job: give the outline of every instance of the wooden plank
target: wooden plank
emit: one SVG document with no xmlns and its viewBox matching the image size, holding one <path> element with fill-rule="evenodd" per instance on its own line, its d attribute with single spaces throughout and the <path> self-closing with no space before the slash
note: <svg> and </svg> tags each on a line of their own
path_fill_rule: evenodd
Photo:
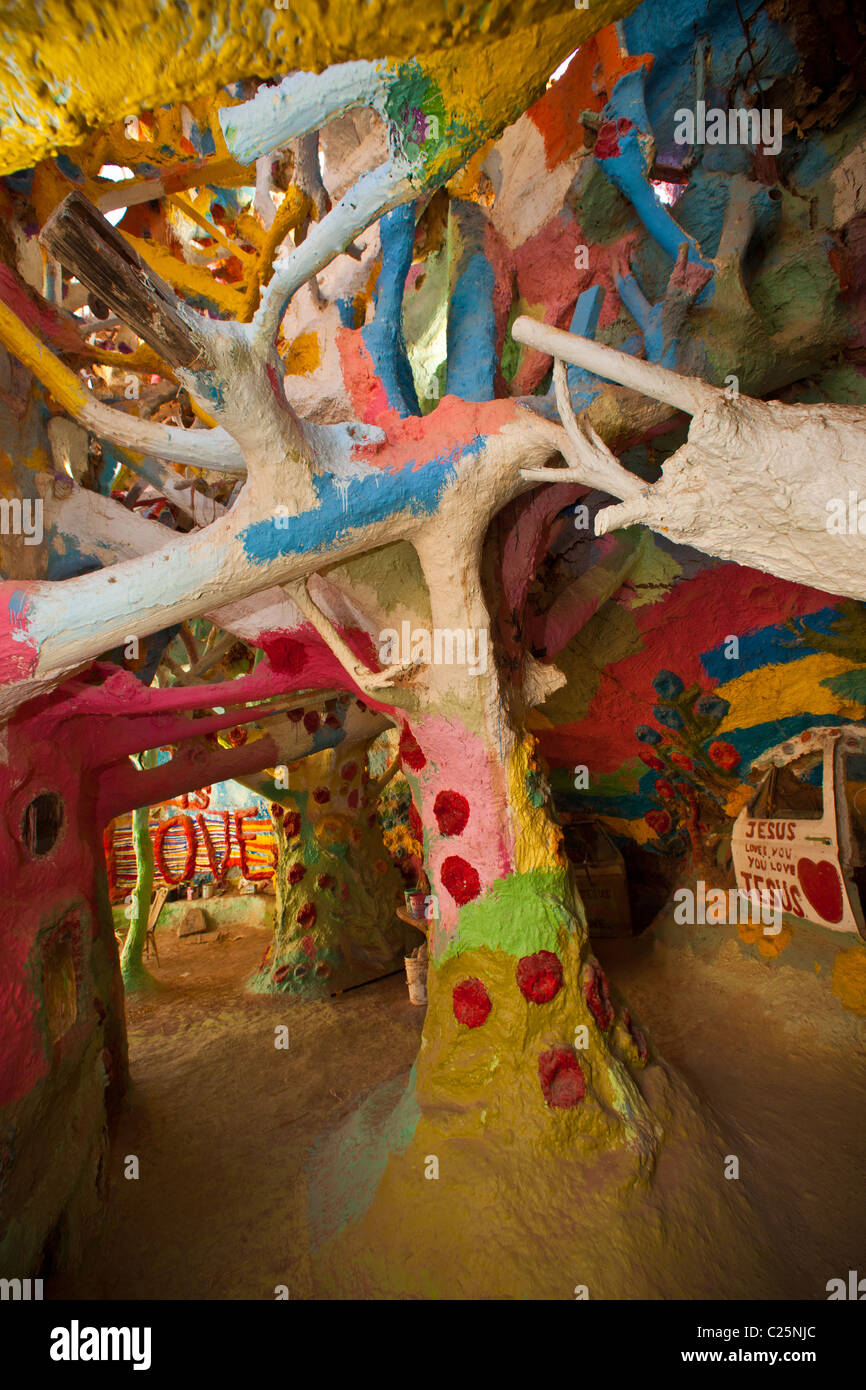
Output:
<svg viewBox="0 0 866 1390">
<path fill-rule="evenodd" d="M 85 196 L 75 189 L 59 205 L 44 226 L 38 238 L 41 245 L 107 305 L 172 367 L 190 367 L 200 357 L 201 347 L 181 312 L 181 305 L 172 289 L 150 269 L 116 229 Z"/>
</svg>

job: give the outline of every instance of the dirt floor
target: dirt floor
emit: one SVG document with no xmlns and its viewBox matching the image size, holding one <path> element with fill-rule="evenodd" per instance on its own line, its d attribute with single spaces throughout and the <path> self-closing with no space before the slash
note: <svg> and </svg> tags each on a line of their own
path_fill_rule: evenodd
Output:
<svg viewBox="0 0 866 1390">
<path fill-rule="evenodd" d="M 301 1005 L 245 992 L 243 985 L 268 943 L 266 933 L 238 927 L 219 940 L 191 945 L 166 934 L 160 943 L 159 990 L 128 1007 L 132 1092 L 113 1147 L 108 1223 L 75 1275 L 54 1277 L 45 1293 L 54 1298 L 273 1299 L 276 1285 L 286 1285 L 291 1298 L 311 1296 L 304 1223 L 304 1165 L 313 1138 L 334 1126 L 372 1086 L 408 1072 L 417 1051 L 424 1010 L 409 1004 L 404 978 L 396 976 L 325 1001 Z M 861 1199 L 866 1157 L 866 1021 L 850 1018 L 824 1032 L 807 1022 L 812 996 L 808 975 L 772 976 L 758 964 L 733 959 L 708 967 L 648 939 L 597 944 L 598 955 L 661 1051 L 714 1110 L 775 1234 L 805 1298 L 826 1298 L 826 1280 L 859 1268 L 866 1274 L 866 1203 Z M 289 1050 L 274 1048 L 275 1027 L 289 1026 Z M 123 1178 L 127 1155 L 139 1158 L 139 1180 Z"/>
</svg>

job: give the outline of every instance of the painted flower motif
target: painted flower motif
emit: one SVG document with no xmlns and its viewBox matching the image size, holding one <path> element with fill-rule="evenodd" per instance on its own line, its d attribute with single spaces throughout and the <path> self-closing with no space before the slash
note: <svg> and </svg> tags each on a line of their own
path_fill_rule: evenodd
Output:
<svg viewBox="0 0 866 1390">
<path fill-rule="evenodd" d="M 666 811 L 657 809 L 653 809 L 645 813 L 644 820 L 657 835 L 664 835 L 670 830 L 672 822 L 670 814 Z"/>
<path fill-rule="evenodd" d="M 551 1108 L 573 1108 L 585 1097 L 586 1085 L 583 1071 L 572 1047 L 560 1046 L 549 1050 L 540 1055 L 538 1062 L 539 1077 L 544 1098 Z"/>
<path fill-rule="evenodd" d="M 303 717 L 303 725 L 310 734 L 314 734 L 319 729 L 320 723 L 320 715 L 315 711 L 308 711 Z"/>
<path fill-rule="evenodd" d="M 715 740 L 709 745 L 708 754 L 715 764 L 725 771 L 731 771 L 738 767 L 741 761 L 741 755 L 733 745 L 723 740 Z"/>
<path fill-rule="evenodd" d="M 440 870 L 440 878 L 443 886 L 459 906 L 463 906 L 480 895 L 481 889 L 480 879 L 477 870 L 460 856 L 450 856 L 443 861 Z"/>
<path fill-rule="evenodd" d="M 317 914 L 316 906 L 313 903 L 309 902 L 303 905 L 298 911 L 296 919 L 300 927 L 304 929 L 311 928 L 315 925 Z"/>
<path fill-rule="evenodd" d="M 658 796 L 665 800 L 670 800 L 675 796 L 674 789 L 670 782 L 665 779 L 659 778 L 654 783 L 655 790 Z"/>
<path fill-rule="evenodd" d="M 677 709 L 664 706 L 656 706 L 653 710 L 653 717 L 661 724 L 665 727 L 673 731 L 678 732 L 683 730 L 685 726 L 683 718 Z"/>
<path fill-rule="evenodd" d="M 695 712 L 701 717 L 714 720 L 721 720 L 728 714 L 730 707 L 729 702 L 714 695 L 704 695 L 695 703 Z"/>
<path fill-rule="evenodd" d="M 670 755 L 672 761 L 680 767 L 688 771 L 694 771 L 695 766 L 693 761 L 683 753 L 674 750 Z"/>
<path fill-rule="evenodd" d="M 451 790 L 441 790 L 436 796 L 434 804 L 434 813 L 440 833 L 444 836 L 455 836 L 461 834 L 467 823 L 470 810 L 468 801 L 462 794 Z"/>
<path fill-rule="evenodd" d="M 647 725 L 640 725 L 635 728 L 635 735 L 639 741 L 655 746 L 661 743 L 662 738 L 658 731 Z"/>
<path fill-rule="evenodd" d="M 665 771 L 665 765 L 661 759 L 654 754 L 641 752 L 638 757 L 644 762 L 646 766 L 655 771 L 660 772 Z"/>
<path fill-rule="evenodd" d="M 347 781 L 352 781 L 357 774 L 358 768 L 357 762 L 353 761 L 348 761 L 340 769 L 340 778 Z"/>
<path fill-rule="evenodd" d="M 482 981 L 476 978 L 467 978 L 456 985 L 453 990 L 452 1003 L 454 1015 L 458 1022 L 469 1028 L 480 1027 L 486 1020 L 491 1010 L 491 1001 L 487 990 Z"/>
<path fill-rule="evenodd" d="M 657 695 L 664 699 L 673 700 L 683 694 L 684 686 L 682 680 L 674 673 L 668 670 L 659 671 L 651 684 Z"/>
<path fill-rule="evenodd" d="M 527 1000 L 536 1004 L 543 1004 L 552 1000 L 562 987 L 563 979 L 563 971 L 561 961 L 556 954 L 544 949 L 534 954 L 521 958 L 517 964 L 516 978 L 519 989 Z"/>
<path fill-rule="evenodd" d="M 237 726 L 228 731 L 227 737 L 233 747 L 239 747 L 246 743 L 248 736 L 248 731 L 241 726 Z"/>
<path fill-rule="evenodd" d="M 318 804 L 325 804 L 330 801 L 330 792 L 328 788 L 324 786 L 319 786 L 314 789 L 313 794 L 314 801 Z"/>
<path fill-rule="evenodd" d="M 301 881 L 304 877 L 306 872 L 305 866 L 300 863 L 295 863 L 290 868 L 288 874 L 288 880 L 291 885 L 295 885 Z"/>
<path fill-rule="evenodd" d="M 318 890 L 327 891 L 334 887 L 335 883 L 335 878 L 331 875 L 326 873 L 318 876 L 316 881 Z"/>
<path fill-rule="evenodd" d="M 299 835 L 301 827 L 301 819 L 299 811 L 284 811 L 283 818 L 283 828 L 287 839 L 292 839 Z"/>
</svg>

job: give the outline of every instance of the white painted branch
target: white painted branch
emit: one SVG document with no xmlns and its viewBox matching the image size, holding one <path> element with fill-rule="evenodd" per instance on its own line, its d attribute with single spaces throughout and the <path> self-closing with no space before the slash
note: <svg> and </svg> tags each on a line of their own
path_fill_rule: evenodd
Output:
<svg viewBox="0 0 866 1390">
<path fill-rule="evenodd" d="M 250 101 L 221 109 L 219 118 L 229 151 L 240 164 L 248 164 L 291 140 L 320 128 L 336 117 L 355 107 L 368 106 L 380 107 L 384 101 L 393 69 L 384 61 L 371 62 L 363 60 L 334 65 L 317 74 L 299 72 L 286 77 L 277 86 L 263 86 Z"/>
<path fill-rule="evenodd" d="M 79 422 L 98 436 L 122 447 L 168 459 L 178 463 L 235 474 L 245 474 L 246 468 L 243 453 L 237 443 L 226 430 L 220 428 L 199 430 L 167 426 L 140 419 L 108 406 L 94 398 L 75 414 Z"/>
<path fill-rule="evenodd" d="M 572 408 L 564 361 L 556 358 L 554 368 L 554 381 L 557 406 L 567 438 L 567 444 L 563 443 L 563 455 L 569 465 L 567 469 L 549 468 L 541 470 L 521 469 L 521 476 L 528 481 L 558 483 L 572 481 L 579 482 L 623 498 L 628 498 L 642 494 L 644 484 L 620 465 L 616 457 L 605 444 L 584 415 L 578 423 Z"/>
<path fill-rule="evenodd" d="M 699 379 L 687 377 L 590 340 L 541 323 L 526 316 L 519 316 L 512 327 L 512 335 L 516 341 L 589 371 L 607 380 L 615 382 L 691 414 L 696 414 L 711 406 L 723 392 Z"/>
<path fill-rule="evenodd" d="M 308 592 L 306 579 L 282 585 L 284 590 L 323 639 L 330 649 L 361 689 L 374 698 L 374 693 L 393 686 L 397 678 L 408 675 L 413 668 L 409 665 L 396 664 L 376 672 L 362 663 L 341 636 L 332 622 L 313 600 Z"/>
<path fill-rule="evenodd" d="M 391 160 L 363 175 L 323 219 L 312 226 L 306 238 L 277 269 L 263 293 L 253 323 L 256 343 L 269 344 L 274 341 L 290 300 L 297 289 L 349 246 L 360 233 L 387 212 L 417 196 L 417 187 L 408 179 L 407 170 Z"/>
</svg>

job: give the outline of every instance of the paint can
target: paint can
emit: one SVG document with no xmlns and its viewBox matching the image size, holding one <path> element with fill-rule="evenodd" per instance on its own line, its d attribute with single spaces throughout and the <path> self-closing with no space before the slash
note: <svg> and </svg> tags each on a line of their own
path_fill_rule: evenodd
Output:
<svg viewBox="0 0 866 1390">
<path fill-rule="evenodd" d="M 427 974 L 428 960 L 426 942 L 417 948 L 412 954 L 404 957 L 410 1004 L 415 1005 L 427 1005 Z"/>
</svg>

